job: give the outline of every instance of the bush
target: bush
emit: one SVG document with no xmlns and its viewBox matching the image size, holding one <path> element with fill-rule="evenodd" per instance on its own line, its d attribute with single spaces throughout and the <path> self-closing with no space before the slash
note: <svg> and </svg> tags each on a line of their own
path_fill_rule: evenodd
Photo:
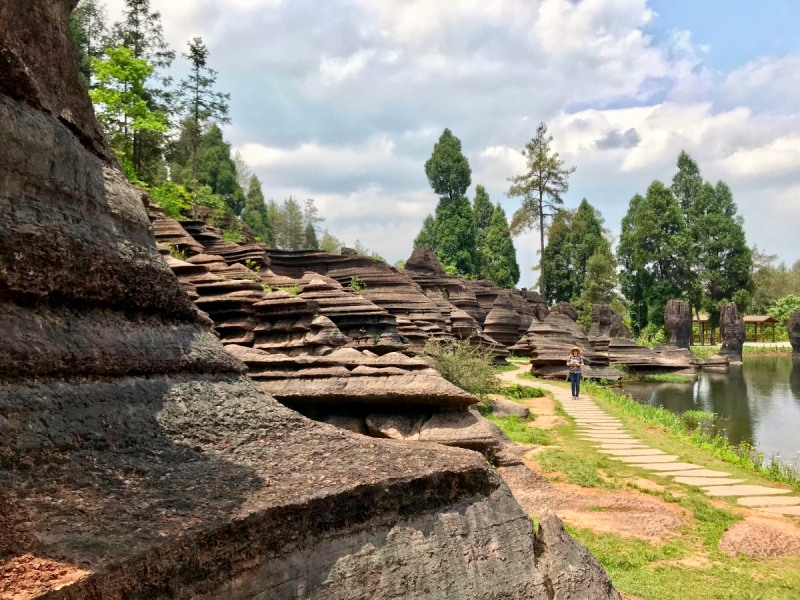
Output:
<svg viewBox="0 0 800 600">
<path fill-rule="evenodd" d="M 689 428 L 693 429 L 703 424 L 704 423 L 714 421 L 716 414 L 711 412 L 696 410 L 691 410 L 681 413 L 679 416 Z"/>
<path fill-rule="evenodd" d="M 539 388 L 528 387 L 517 384 L 514 385 L 503 387 L 499 390 L 499 393 L 510 399 L 539 398 L 544 396 L 545 392 Z"/>
<path fill-rule="evenodd" d="M 149 190 L 150 198 L 162 208 L 165 212 L 166 216 L 178 220 L 186 218 L 182 215 L 182 211 L 191 209 L 192 206 L 191 195 L 183 186 L 167 181 L 160 186 Z"/>
<path fill-rule="evenodd" d="M 422 355 L 432 357 L 436 368 L 445 379 L 464 390 L 481 398 L 496 391 L 497 385 L 495 378 L 495 370 L 493 366 L 494 356 L 489 348 L 471 345 L 469 340 L 456 340 L 446 343 L 436 340 L 429 340 Z"/>
</svg>

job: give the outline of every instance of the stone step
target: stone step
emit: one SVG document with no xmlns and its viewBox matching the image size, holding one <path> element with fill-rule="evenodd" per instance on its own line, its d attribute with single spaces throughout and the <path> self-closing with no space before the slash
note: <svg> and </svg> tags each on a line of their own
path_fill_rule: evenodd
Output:
<svg viewBox="0 0 800 600">
<path fill-rule="evenodd" d="M 693 470 L 690 476 L 721 478 L 727 477 L 731 474 L 725 472 L 710 470 L 703 468 L 699 468 L 699 470 Z M 681 476 L 686 474 L 685 469 L 678 469 L 680 470 L 661 472 L 656 474 L 660 476 Z"/>
<path fill-rule="evenodd" d="M 779 507 L 759 508 L 758 510 L 761 512 L 791 516 L 800 516 L 800 506 L 789 506 L 785 507 Z"/>
<path fill-rule="evenodd" d="M 642 456 L 622 457 L 614 458 L 614 460 L 619 460 L 626 463 L 649 464 L 671 463 L 676 461 L 680 458 L 675 455 L 669 455 L 663 454 L 656 456 Z"/>
<path fill-rule="evenodd" d="M 800 505 L 800 497 L 790 496 L 768 496 L 766 497 L 756 496 L 754 497 L 746 497 L 740 498 L 736 501 L 739 505 L 753 507 L 764 507 L 787 506 Z"/>
<path fill-rule="evenodd" d="M 701 466 L 688 463 L 667 463 L 663 464 L 639 463 L 629 464 L 633 467 L 637 467 L 652 471 L 670 471 L 670 474 L 682 475 L 696 469 L 702 469 Z"/>
<path fill-rule="evenodd" d="M 745 479 L 732 479 L 721 477 L 704 477 L 688 475 L 689 476 L 679 476 L 674 478 L 675 482 L 687 485 L 699 487 L 705 486 L 728 485 L 737 484 L 746 481 Z"/>
<path fill-rule="evenodd" d="M 725 486 L 703 487 L 702 489 L 710 496 L 718 497 L 735 496 L 752 496 L 773 495 L 788 494 L 792 491 L 774 488 L 770 488 L 759 485 L 733 485 L 731 486 Z"/>
<path fill-rule="evenodd" d="M 656 449 L 644 448 L 643 449 L 613 450 L 599 450 L 598 453 L 614 456 L 623 457 L 650 456 L 665 455 L 663 451 Z"/>
</svg>

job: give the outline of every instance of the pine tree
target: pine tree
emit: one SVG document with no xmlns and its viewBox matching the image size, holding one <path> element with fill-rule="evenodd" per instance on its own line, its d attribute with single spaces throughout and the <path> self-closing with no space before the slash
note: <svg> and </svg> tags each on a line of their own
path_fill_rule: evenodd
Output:
<svg viewBox="0 0 800 600">
<path fill-rule="evenodd" d="M 484 248 L 486 241 L 487 232 L 491 224 L 495 208 L 490 199 L 490 198 L 483 185 L 477 185 L 475 198 L 473 204 L 473 212 L 475 220 L 476 232 L 475 273 L 479 280 L 489 278 L 484 272 L 483 263 L 483 258 Z"/>
<path fill-rule="evenodd" d="M 498 287 L 513 288 L 520 279 L 520 272 L 516 257 L 516 252 L 509 229 L 505 212 L 498 203 L 493 212 L 491 222 L 486 232 L 485 244 L 483 252 L 482 278 L 491 279 Z"/>
<path fill-rule="evenodd" d="M 677 161 L 678 171 L 673 178 L 672 186 L 672 190 L 685 214 L 688 214 L 694 201 L 700 193 L 703 182 L 699 167 L 697 164 L 685 151 L 681 151 Z"/>
<path fill-rule="evenodd" d="M 320 216 L 318 208 L 315 205 L 315 201 L 312 199 L 306 199 L 303 214 L 304 221 L 307 225 L 310 224 L 314 230 L 315 234 L 319 227 L 319 224 L 325 222 L 325 217 Z"/>
<path fill-rule="evenodd" d="M 103 40 L 106 35 L 106 10 L 105 5 L 99 5 L 97 0 L 81 0 L 70 16 L 69 22 L 71 34 L 76 50 L 80 67 L 81 76 L 87 88 L 92 88 L 92 58 L 100 59 L 104 53 L 105 47 Z"/>
<path fill-rule="evenodd" d="M 216 80 L 216 72 L 207 66 L 208 57 L 209 53 L 201 38 L 196 37 L 188 43 L 189 53 L 182 55 L 191 62 L 191 72 L 187 79 L 182 81 L 179 94 L 182 106 L 187 116 L 185 123 L 187 136 L 192 159 L 192 191 L 196 196 L 198 181 L 198 167 L 197 154 L 203 135 L 202 129 L 208 123 L 230 123 L 228 102 L 230 95 L 213 91 L 213 87 Z"/>
<path fill-rule="evenodd" d="M 242 220 L 252 228 L 255 235 L 260 241 L 270 245 L 274 245 L 274 231 L 269 217 L 267 205 L 265 204 L 260 182 L 256 176 L 252 175 L 249 183 L 245 206 L 242 216 Z"/>
<path fill-rule="evenodd" d="M 305 242 L 304 249 L 309 250 L 319 250 L 320 248 L 317 238 L 315 230 L 312 224 L 310 222 L 306 225 L 305 232 Z"/>
<path fill-rule="evenodd" d="M 436 194 L 441 197 L 445 197 L 453 201 L 464 196 L 471 183 L 471 171 L 468 161 L 462 153 L 460 140 L 454 136 L 449 129 L 445 129 L 435 146 L 431 157 L 425 164 L 425 171 L 431 186 Z"/>
<path fill-rule="evenodd" d="M 303 212 L 299 204 L 291 195 L 279 208 L 277 222 L 273 221 L 273 225 L 275 232 L 275 241 L 277 246 L 282 249 L 297 251 L 303 249 L 305 241 L 305 236 Z"/>
<path fill-rule="evenodd" d="M 426 246 L 435 253 L 437 249 L 434 230 L 435 230 L 435 220 L 432 215 L 428 215 L 424 221 L 422 229 L 414 241 L 414 249 Z"/>
<path fill-rule="evenodd" d="M 540 230 L 540 246 L 542 259 L 540 263 L 540 293 L 546 297 L 545 248 L 544 238 L 546 218 L 553 217 L 559 206 L 563 205 L 562 197 L 568 190 L 568 179 L 576 167 L 564 168 L 564 163 L 557 152 L 553 152 L 550 147 L 553 137 L 547 135 L 547 127 L 544 122 L 538 126 L 536 134 L 521 152 L 526 159 L 528 172 L 508 179 L 512 183 L 507 196 L 521 198 L 522 204 L 512 217 L 511 228 L 512 233 L 517 234 L 534 229 Z"/>
</svg>

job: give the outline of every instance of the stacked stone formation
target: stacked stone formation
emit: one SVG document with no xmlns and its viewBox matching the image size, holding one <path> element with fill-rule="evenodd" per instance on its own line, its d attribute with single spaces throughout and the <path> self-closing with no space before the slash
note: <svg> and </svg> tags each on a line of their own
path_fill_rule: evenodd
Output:
<svg viewBox="0 0 800 600">
<path fill-rule="evenodd" d="M 453 336 L 460 339 L 469 340 L 471 345 L 490 349 L 494 357 L 495 364 L 502 365 L 507 364 L 506 358 L 510 355 L 509 349 L 487 336 L 475 319 L 464 311 L 456 307 L 451 307 L 451 331 Z"/>
<path fill-rule="evenodd" d="M 199 254 L 203 252 L 203 246 L 199 243 L 190 235 L 186 231 L 179 222 L 174 219 L 163 216 L 152 222 L 156 241 L 167 246 L 172 246 L 185 253 L 189 255 Z"/>
<path fill-rule="evenodd" d="M 577 310 L 571 303 L 564 301 L 559 301 L 549 312 L 554 313 L 561 314 L 570 318 L 573 322 L 577 322 L 578 317 L 579 319 L 579 314 Z"/>
<path fill-rule="evenodd" d="M 241 597 L 328 597 L 523 596 L 538 600 L 573 589 L 595 589 L 600 600 L 619 599 L 600 566 L 571 540 L 553 513 L 543 515 L 539 536 L 498 475 L 478 455 L 451 448 L 379 442 L 315 423 L 276 403 L 244 375 L 244 367 L 202 328 L 202 317 L 156 249 L 153 230 L 139 193 L 127 182 L 112 151 L 106 145 L 80 77 L 67 18 L 76 2 L 9 0 L 0 7 L 0 55 L 3 59 L 0 98 L 0 219 L 0 309 L 5 327 L 0 342 L 0 411 L 3 415 L 3 509 L 12 518 L 0 535 L 4 556 L 4 591 L 16 597 L 129 598 L 192 596 L 221 597 L 242 589 Z M 371 553 L 359 552 L 369 531 Z M 327 573 L 324 586 L 314 574 Z M 471 557 L 482 556 L 480 570 Z"/>
<path fill-rule="evenodd" d="M 651 349 L 637 344 L 632 340 L 616 337 L 610 341 L 608 354 L 611 364 L 619 364 L 632 371 L 648 373 L 676 373 L 693 374 L 699 366 L 699 362 L 694 355 L 684 349 L 673 349 L 665 348 L 659 355 Z"/>
<path fill-rule="evenodd" d="M 255 306 L 265 295 L 259 282 L 243 279 L 226 279 L 214 278 L 217 280 L 192 281 L 199 297 L 194 303 L 211 318 L 223 344 L 239 344 L 252 345 L 254 338 L 254 329 L 258 323 Z"/>
<path fill-rule="evenodd" d="M 720 334 L 722 338 L 722 343 L 719 354 L 728 358 L 729 362 L 734 363 L 742 363 L 742 351 L 746 336 L 745 324 L 734 303 L 728 303 L 721 306 L 720 319 Z"/>
<path fill-rule="evenodd" d="M 506 289 L 496 295 L 491 311 L 487 315 L 485 322 L 484 331 L 489 337 L 507 348 L 515 345 L 520 338 L 519 329 L 521 319 L 515 310 L 511 298 L 511 294 Z"/>
<path fill-rule="evenodd" d="M 666 304 L 664 317 L 665 329 L 669 332 L 670 338 L 670 346 L 678 348 L 689 349 L 691 343 L 692 333 L 692 317 L 691 310 L 687 302 L 680 300 L 671 300 Z"/>
<path fill-rule="evenodd" d="M 790 317 L 787 327 L 789 338 L 793 351 L 793 358 L 800 358 L 800 311 L 795 311 Z"/>
<path fill-rule="evenodd" d="M 600 352 L 607 352 L 611 338 L 619 336 L 620 331 L 622 324 L 622 320 L 619 314 L 615 310 L 605 303 L 595 303 L 592 307 L 591 320 L 592 318 L 591 326 L 589 332 L 589 340 L 593 350 Z"/>
<path fill-rule="evenodd" d="M 528 303 L 531 309 L 533 317 L 539 321 L 543 321 L 549 314 L 549 309 L 545 300 L 538 292 L 524 288 L 520 291 L 523 297 Z"/>
<path fill-rule="evenodd" d="M 397 329 L 396 319 L 385 310 L 377 306 L 350 288 L 345 288 L 336 280 L 309 272 L 305 280 L 298 283 L 301 297 L 318 305 L 320 314 L 332 320 L 343 334 L 352 339 L 345 346 L 368 350 L 380 354 L 405 350 L 406 346 L 401 339 Z"/>
<path fill-rule="evenodd" d="M 487 316 L 492 311 L 496 298 L 504 289 L 495 286 L 493 282 L 489 280 L 479 280 L 477 281 L 468 281 L 468 282 L 481 308 Z M 485 329 L 485 316 L 483 320 L 478 319 L 479 324 Z"/>
<path fill-rule="evenodd" d="M 514 289 L 510 291 L 511 299 L 515 312 L 520 316 L 520 325 L 518 331 L 518 340 L 527 333 L 528 329 L 535 319 L 538 321 L 534 315 L 533 310 L 523 295 L 519 290 Z"/>
</svg>

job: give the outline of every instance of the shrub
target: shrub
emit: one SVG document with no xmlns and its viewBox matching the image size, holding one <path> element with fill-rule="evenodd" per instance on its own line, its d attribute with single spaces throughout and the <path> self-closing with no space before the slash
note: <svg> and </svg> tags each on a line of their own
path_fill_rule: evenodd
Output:
<svg viewBox="0 0 800 600">
<path fill-rule="evenodd" d="M 716 414 L 711 412 L 696 410 L 691 410 L 681 413 L 679 416 L 689 428 L 693 429 L 703 424 L 704 423 L 714 421 Z"/>
<path fill-rule="evenodd" d="M 544 396 L 545 394 L 543 390 L 539 388 L 527 387 L 520 384 L 514 384 L 514 385 L 503 387 L 499 390 L 499 393 L 511 399 L 539 398 Z"/>
<path fill-rule="evenodd" d="M 365 282 L 360 278 L 356 276 L 351 277 L 350 286 L 349 286 L 357 292 L 362 291 L 366 286 Z"/>
<path fill-rule="evenodd" d="M 181 212 L 192 208 L 191 195 L 183 186 L 167 181 L 160 186 L 149 190 L 150 198 L 160 206 L 164 211 L 166 216 L 178 220 L 185 219 Z"/>
<path fill-rule="evenodd" d="M 464 390 L 477 396 L 482 399 L 488 394 L 496 391 L 495 370 L 493 366 L 494 357 L 491 349 L 479 346 L 472 346 L 469 340 L 456 340 L 446 343 L 436 340 L 429 340 L 422 355 L 432 357 L 437 369 L 445 379 Z"/>
</svg>

